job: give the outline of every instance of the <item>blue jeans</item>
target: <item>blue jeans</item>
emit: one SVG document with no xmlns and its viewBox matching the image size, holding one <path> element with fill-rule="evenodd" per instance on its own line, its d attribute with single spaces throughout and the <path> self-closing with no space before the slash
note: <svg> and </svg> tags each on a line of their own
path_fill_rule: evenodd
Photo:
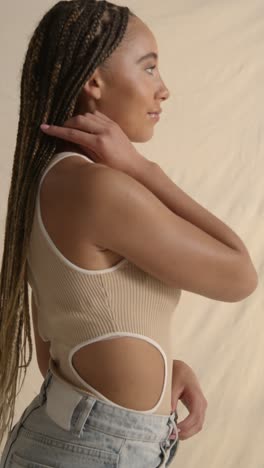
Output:
<svg viewBox="0 0 264 468">
<path fill-rule="evenodd" d="M 9 432 L 0 463 L 0 468 L 91 468 L 155 468 L 169 466 L 175 457 L 179 442 L 177 426 L 177 411 L 168 415 L 146 414 L 131 410 L 119 408 L 76 390 L 69 385 L 58 380 L 49 369 L 44 380 L 39 393 L 26 408 L 19 420 Z M 174 440 L 170 437 L 173 431 L 175 435 Z"/>
</svg>

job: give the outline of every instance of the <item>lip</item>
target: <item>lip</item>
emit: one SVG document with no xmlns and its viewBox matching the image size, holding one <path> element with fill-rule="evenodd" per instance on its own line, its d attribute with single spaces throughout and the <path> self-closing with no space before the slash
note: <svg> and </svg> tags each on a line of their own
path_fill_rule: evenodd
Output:
<svg viewBox="0 0 264 468">
<path fill-rule="evenodd" d="M 157 121 L 160 120 L 160 114 L 158 113 L 149 113 L 147 114 L 151 117 L 150 118 Z"/>
<path fill-rule="evenodd" d="M 151 111 L 148 113 L 156 113 L 161 114 L 162 113 L 162 109 L 158 109 L 158 110 Z"/>
</svg>

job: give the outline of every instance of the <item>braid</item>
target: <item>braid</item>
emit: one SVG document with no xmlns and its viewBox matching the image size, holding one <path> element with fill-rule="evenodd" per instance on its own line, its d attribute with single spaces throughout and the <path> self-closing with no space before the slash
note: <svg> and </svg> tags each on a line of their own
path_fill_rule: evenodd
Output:
<svg viewBox="0 0 264 468">
<path fill-rule="evenodd" d="M 26 370 L 32 359 L 32 342 L 30 322 L 27 265 L 27 257 L 39 180 L 56 152 L 56 138 L 48 138 L 39 128 L 41 123 L 46 122 L 61 126 L 68 119 L 72 117 L 80 91 L 97 67 L 104 64 L 106 60 L 118 46 L 126 33 L 129 17 L 135 16 L 128 8 L 115 5 L 107 1 L 85 0 L 58 1 L 43 17 L 30 39 L 23 66 L 20 87 L 20 105 L 17 137 L 9 192 L 5 225 L 4 245 L 0 280 L 0 445 L 7 430 L 11 429 L 14 416 L 15 399 L 21 390 L 26 376 Z M 17 393 L 17 382 L 21 377 L 22 367 L 24 370 L 23 381 Z M 26 361 L 26 348 L 29 344 L 29 355 Z"/>
</svg>

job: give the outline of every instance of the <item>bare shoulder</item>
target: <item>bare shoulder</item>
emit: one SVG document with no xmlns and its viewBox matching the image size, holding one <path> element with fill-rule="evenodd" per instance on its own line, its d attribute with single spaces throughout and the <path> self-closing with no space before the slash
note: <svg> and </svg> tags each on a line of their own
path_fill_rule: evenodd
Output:
<svg viewBox="0 0 264 468">
<path fill-rule="evenodd" d="M 105 200 L 105 197 L 118 193 L 119 197 L 123 193 L 131 190 L 135 193 L 140 190 L 141 184 L 135 179 L 123 172 L 102 164 L 89 164 L 82 167 L 81 182 L 81 192 L 84 199 L 88 204 L 87 207 L 92 208 L 98 206 L 98 202 Z"/>
</svg>

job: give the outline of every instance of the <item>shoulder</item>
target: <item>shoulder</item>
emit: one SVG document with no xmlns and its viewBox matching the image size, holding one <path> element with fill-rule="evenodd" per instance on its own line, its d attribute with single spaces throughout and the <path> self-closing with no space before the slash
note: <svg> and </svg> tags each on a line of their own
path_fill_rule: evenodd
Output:
<svg viewBox="0 0 264 468">
<path fill-rule="evenodd" d="M 102 164 L 96 164 L 87 165 L 82 168 L 82 172 L 80 178 L 80 183 L 81 195 L 84 201 L 88 203 L 90 207 L 98 206 L 98 204 L 101 200 L 105 205 L 109 198 L 117 196 L 119 197 L 131 190 L 136 191 L 141 184 L 127 174 L 123 172 Z"/>
</svg>

